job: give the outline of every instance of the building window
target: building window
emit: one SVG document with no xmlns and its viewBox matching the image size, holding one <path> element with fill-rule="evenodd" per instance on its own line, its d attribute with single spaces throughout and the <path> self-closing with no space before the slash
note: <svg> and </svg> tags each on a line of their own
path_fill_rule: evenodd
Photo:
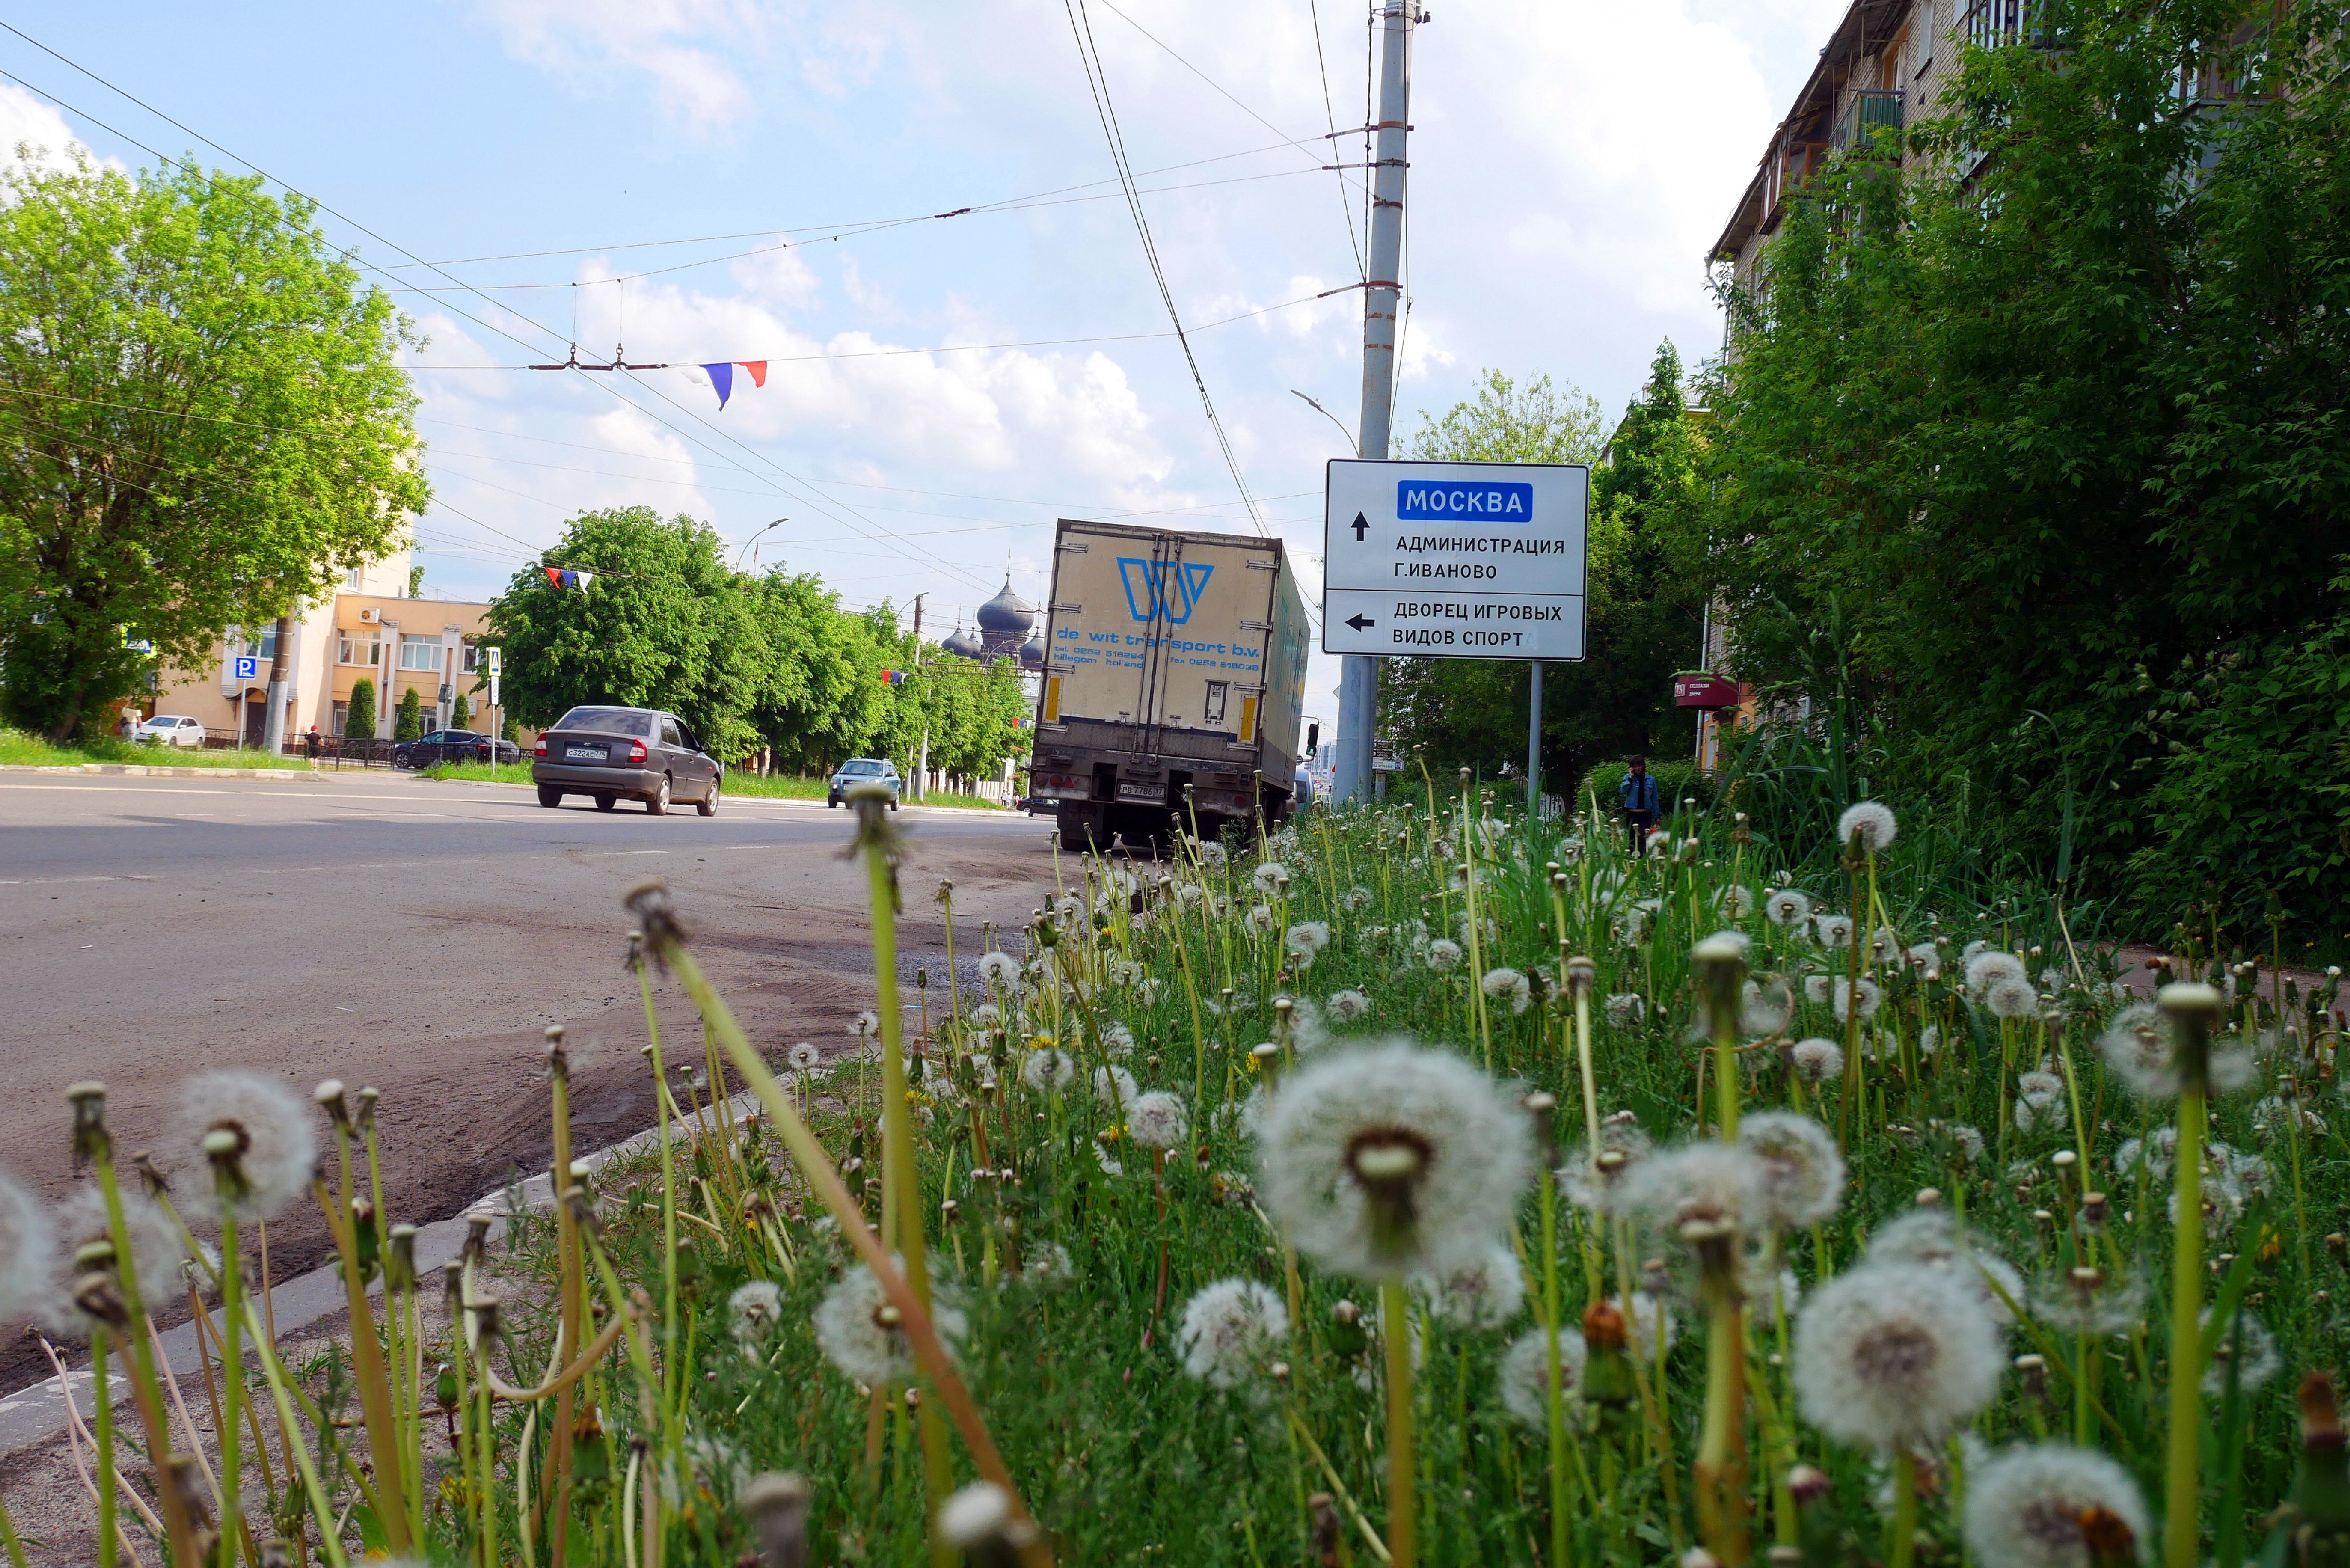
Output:
<svg viewBox="0 0 2350 1568">
<path fill-rule="evenodd" d="M 254 657 L 265 660 L 274 660 L 276 649 L 276 627 L 274 621 L 260 628 L 257 639 L 246 637 L 242 628 L 230 628 L 224 640 L 230 655 Z"/>
<path fill-rule="evenodd" d="M 442 667 L 442 644 L 438 637 L 402 634 L 400 640 L 399 669 L 411 671 L 438 671 Z"/>
<path fill-rule="evenodd" d="M 343 701 L 336 701 L 331 705 L 330 733 L 337 738 L 345 735 L 348 703 Z"/>
<path fill-rule="evenodd" d="M 381 662 L 380 638 L 370 636 L 363 639 L 342 634 L 338 640 L 338 663 L 344 665 L 361 665 L 373 668 Z"/>
<path fill-rule="evenodd" d="M 475 642 L 467 641 L 462 644 L 462 668 L 463 671 L 470 673 L 476 671 L 479 654 L 479 647 Z"/>
<path fill-rule="evenodd" d="M 345 575 L 344 585 L 347 590 L 355 592 L 360 590 L 363 567 L 358 565 L 354 565 L 348 567 Z"/>
</svg>

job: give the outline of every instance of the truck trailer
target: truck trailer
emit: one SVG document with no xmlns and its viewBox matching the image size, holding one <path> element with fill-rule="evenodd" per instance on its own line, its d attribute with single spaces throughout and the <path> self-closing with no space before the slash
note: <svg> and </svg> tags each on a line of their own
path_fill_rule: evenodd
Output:
<svg viewBox="0 0 2350 1568">
<path fill-rule="evenodd" d="M 1045 659 L 1035 718 L 1029 810 L 1054 812 L 1065 846 L 1107 849 L 1121 836 L 1129 847 L 1163 849 L 1174 831 L 1215 839 L 1230 826 L 1278 825 L 1292 811 L 1304 690 L 1312 634 L 1293 565 L 1279 540 L 1234 534 L 1183 532 L 1063 518 L 1058 524 L 1046 617 Z"/>
</svg>

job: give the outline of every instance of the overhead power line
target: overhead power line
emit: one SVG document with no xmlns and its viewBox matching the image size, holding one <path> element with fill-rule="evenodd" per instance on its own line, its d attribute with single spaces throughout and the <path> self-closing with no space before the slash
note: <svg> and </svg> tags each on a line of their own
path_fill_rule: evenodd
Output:
<svg viewBox="0 0 2350 1568">
<path fill-rule="evenodd" d="M 1262 535 L 1267 532 L 1228 436 L 1204 381 L 1169 286 L 1139 193 L 1112 101 L 1105 69 L 1093 39 L 1085 0 L 1065 0 L 1065 11 L 1068 15 L 1095 104 L 1149 268 L 1199 394 L 1209 424 L 1253 525 Z"/>
<path fill-rule="evenodd" d="M 0 19 L 0 27 L 120 98 L 211 148 L 410 261 L 447 279 L 457 289 L 476 295 L 489 306 L 526 325 L 550 341 L 559 337 L 551 328 L 491 296 L 318 199 L 308 194 L 5 21 Z M 925 559 L 934 567 L 976 587 L 984 584 L 983 576 L 919 547 L 833 497 L 764 453 L 758 452 L 655 387 L 632 375 L 628 379 L 692 422 L 800 487 L 796 496 L 843 525 L 868 530 L 868 537 L 894 539 L 911 557 Z M 681 430 L 670 420 L 623 394 L 608 382 L 590 379 L 611 396 L 685 439 L 709 448 L 710 442 Z M 451 305 L 452 311 L 527 350 L 538 348 L 507 329 Z M 78 115 L 84 111 L 11 74 L 8 78 Z M 164 162 L 180 162 L 132 137 L 123 138 Z M 359 259 L 356 265 L 380 274 L 387 269 Z M 83 117 L 104 127 L 94 115 Z M 795 492 L 777 487 L 785 495 Z"/>
</svg>

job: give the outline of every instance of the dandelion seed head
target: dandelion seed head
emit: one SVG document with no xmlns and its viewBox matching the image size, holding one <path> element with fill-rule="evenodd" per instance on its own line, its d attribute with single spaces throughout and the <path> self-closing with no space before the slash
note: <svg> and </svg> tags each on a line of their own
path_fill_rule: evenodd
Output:
<svg viewBox="0 0 2350 1568">
<path fill-rule="evenodd" d="M 1164 1091 L 1151 1091 L 1137 1095 L 1127 1110 L 1128 1131 L 1135 1142 L 1144 1147 L 1162 1151 L 1175 1148 L 1185 1143 L 1189 1130 L 1188 1114 L 1180 1098 Z"/>
<path fill-rule="evenodd" d="M 812 1317 L 812 1328 L 819 1347 L 838 1370 L 868 1388 L 910 1381 L 916 1368 L 910 1344 L 896 1307 L 889 1303 L 878 1277 L 864 1264 L 857 1264 L 826 1293 Z M 942 1291 L 931 1302 L 931 1318 L 940 1338 L 950 1349 L 963 1337 L 968 1324 L 963 1314 Z"/>
<path fill-rule="evenodd" d="M 1292 955 L 1308 963 L 1330 944 L 1332 934 L 1328 923 L 1320 921 L 1305 921 L 1290 926 L 1284 935 L 1284 948 Z"/>
<path fill-rule="evenodd" d="M 1461 1327 L 1475 1330 L 1500 1328 L 1515 1317 L 1525 1302 L 1525 1282 L 1522 1266 L 1511 1246 L 1498 1242 L 1489 1245 L 1481 1254 L 1461 1261 L 1441 1273 L 1423 1273 L 1413 1281 L 1415 1287 L 1428 1299 L 1436 1316 Z"/>
<path fill-rule="evenodd" d="M 1762 902 L 1765 917 L 1773 926 L 1801 929 L 1806 927 L 1812 917 L 1813 906 L 1807 896 L 1791 887 L 1771 892 Z"/>
<path fill-rule="evenodd" d="M 991 950 L 979 960 L 978 971 L 983 983 L 1009 992 L 1017 990 L 1020 980 L 1020 966 L 1018 961 L 1009 954 L 997 950 Z"/>
<path fill-rule="evenodd" d="M 1625 1209 L 1673 1231 L 1694 1220 L 1741 1228 L 1754 1215 L 1766 1179 L 1762 1162 L 1750 1147 L 1708 1140 L 1689 1142 L 1642 1161 L 1625 1178 L 1620 1196 Z"/>
<path fill-rule="evenodd" d="M 272 1218 L 307 1194 L 317 1153 L 314 1106 L 287 1085 L 263 1075 L 239 1071 L 215 1071 L 198 1074 L 183 1085 L 169 1141 L 165 1166 L 191 1178 L 174 1187 L 190 1214 L 210 1218 L 219 1214 L 219 1189 L 203 1142 L 215 1129 L 233 1130 L 242 1145 L 235 1162 L 244 1188 L 232 1200 L 236 1218 L 244 1221 Z"/>
<path fill-rule="evenodd" d="M 2095 1559 L 2083 1525 L 2083 1516 L 2095 1509 L 2116 1517 L 2130 1532 L 2142 1561 L 2150 1542 L 2151 1520 L 2140 1490 L 2121 1465 L 2100 1452 L 2054 1443 L 2008 1448 L 1968 1467 L 1962 1532 L 1975 1560 L 2006 1568 L 2086 1568 Z"/>
<path fill-rule="evenodd" d="M 2024 1020 L 2035 1016 L 2039 1010 L 2040 1000 L 2038 992 L 2027 979 L 2005 977 L 1993 981 L 1984 992 L 1984 1004 L 1994 1016 L 2009 1020 Z"/>
<path fill-rule="evenodd" d="M 1010 1496 L 1001 1487 L 983 1480 L 958 1490 L 939 1505 L 936 1525 L 940 1537 L 949 1545 L 967 1554 L 1002 1539 L 1013 1518 Z"/>
<path fill-rule="evenodd" d="M 2278 1341 L 2259 1317 L 2249 1311 L 2241 1311 L 2239 1318 L 2223 1328 L 2200 1386 L 2207 1397 L 2216 1398 L 2224 1396 L 2231 1363 L 2240 1392 L 2249 1395 L 2272 1381 L 2282 1369 L 2282 1357 Z M 2208 1331 L 2212 1314 L 2208 1307 L 2201 1314 L 2200 1324 Z"/>
<path fill-rule="evenodd" d="M 1642 1022 L 1647 1014 L 1647 1003 L 1645 998 L 1635 992 L 1611 994 L 1605 1001 L 1603 1010 L 1610 1027 L 1627 1030 Z"/>
<path fill-rule="evenodd" d="M 1278 861 L 1265 861 L 1258 866 L 1252 876 L 1253 883 L 1259 892 L 1268 897 L 1274 895 L 1282 886 L 1292 878 L 1288 867 Z"/>
<path fill-rule="evenodd" d="M 1856 996 L 1859 1017 L 1864 1021 L 1873 1018 L 1881 1004 L 1882 992 L 1876 982 L 1864 977 L 1855 981 L 1847 977 L 1836 977 L 1834 985 L 1834 1013 L 1838 1022 L 1848 1022 L 1853 1010 L 1853 999 Z"/>
<path fill-rule="evenodd" d="M 1853 938 L 1854 922 L 1848 914 L 1825 913 L 1814 917 L 1813 927 L 1816 939 L 1822 945 L 1834 949 L 1848 947 Z"/>
<path fill-rule="evenodd" d="M 1739 1025 L 1740 1033 L 1750 1037 L 1767 1037 L 1783 1033 L 1793 1021 L 1795 1001 L 1792 991 L 1781 977 L 1770 976 L 1767 983 L 1751 979 L 1742 983 Z"/>
<path fill-rule="evenodd" d="M 0 1170 L 0 1324 L 11 1324 L 28 1319 L 47 1303 L 47 1279 L 57 1264 L 57 1235 L 49 1209 L 12 1176 Z"/>
<path fill-rule="evenodd" d="M 792 1046 L 786 1054 L 787 1064 L 792 1070 L 801 1073 L 811 1073 L 822 1065 L 822 1056 L 818 1049 L 810 1043 L 803 1042 Z"/>
<path fill-rule="evenodd" d="M 2022 960 L 2012 953 L 1988 948 L 1980 943 L 1972 943 L 1962 965 L 1967 990 L 1978 997 L 1986 996 L 1992 986 L 2004 979 L 2029 983 L 2027 971 Z"/>
<path fill-rule="evenodd" d="M 754 1280 L 737 1288 L 729 1297 L 728 1307 L 731 1332 L 737 1344 L 747 1351 L 754 1351 L 766 1343 L 781 1318 L 782 1298 L 781 1288 L 770 1281 Z"/>
<path fill-rule="evenodd" d="M 1608 1297 L 1609 1305 L 1616 1307 L 1625 1319 L 1629 1345 L 1642 1362 L 1653 1365 L 1661 1355 L 1669 1355 L 1678 1340 L 1678 1317 L 1669 1303 L 1650 1292 L 1637 1289 L 1627 1297 Z"/>
<path fill-rule="evenodd" d="M 1297 1248 L 1326 1269 L 1369 1281 L 1401 1280 L 1419 1271 L 1441 1272 L 1504 1231 L 1533 1170 L 1530 1129 L 1523 1111 L 1493 1082 L 1459 1056 L 1399 1038 L 1319 1054 L 1285 1081 L 1274 1097 L 1259 1137 L 1260 1189 L 1268 1209 Z"/>
<path fill-rule="evenodd" d="M 60 1334 L 88 1335 L 93 1324 L 73 1300 L 75 1256 L 83 1246 L 111 1240 L 108 1210 L 103 1190 L 93 1182 L 78 1187 L 55 1214 L 57 1249 L 47 1263 L 46 1311 L 53 1329 Z M 179 1287 L 179 1265 L 184 1254 L 181 1231 L 161 1206 L 131 1184 L 119 1191 L 131 1261 L 145 1306 L 152 1310 L 173 1296 Z"/>
<path fill-rule="evenodd" d="M 1333 993 L 1326 1001 L 1327 1014 L 1333 1022 L 1343 1024 L 1353 1023 L 1367 1015 L 1371 1006 L 1369 998 L 1362 991 L 1350 989 Z"/>
<path fill-rule="evenodd" d="M 1113 1106 L 1122 1113 L 1133 1106 L 1139 1096 L 1139 1085 L 1132 1073 L 1121 1066 L 1112 1064 L 1096 1069 L 1092 1076 L 1092 1086 L 1097 1100 Z"/>
<path fill-rule="evenodd" d="M 2001 1333 L 1979 1298 L 1945 1271 L 1921 1265 L 1872 1262 L 1838 1276 L 1817 1289 L 1796 1323 L 1792 1380 L 1804 1417 L 1833 1438 L 1884 1450 L 1938 1443 L 1992 1398 L 2006 1363 Z"/>
<path fill-rule="evenodd" d="M 1222 1389 L 1236 1388 L 1262 1376 L 1277 1345 L 1287 1336 L 1290 1326 L 1286 1307 L 1278 1293 L 1257 1282 L 1234 1278 L 1216 1281 L 1194 1293 L 1185 1304 L 1173 1341 L 1187 1375 Z"/>
<path fill-rule="evenodd" d="M 1482 990 L 1489 1001 L 1507 1003 L 1513 1016 L 1524 1013 L 1531 1006 L 1533 996 L 1531 983 L 1527 976 L 1519 970 L 1503 967 L 1489 971 L 1481 981 Z"/>
<path fill-rule="evenodd" d="M 1045 1047 L 1029 1053 L 1021 1064 L 1021 1080 L 1032 1090 L 1041 1093 L 1064 1092 L 1075 1080 L 1078 1071 L 1076 1064 L 1067 1054 L 1054 1047 Z"/>
<path fill-rule="evenodd" d="M 1559 1389 L 1569 1426 L 1580 1426 L 1587 1410 L 1579 1394 L 1588 1355 L 1581 1334 L 1562 1328 L 1549 1336 L 1538 1326 L 1519 1337 L 1503 1355 L 1497 1376 L 1504 1409 L 1522 1425 L 1537 1431 L 1547 1429 L 1551 1376 L 1551 1344 L 1556 1344 Z"/>
<path fill-rule="evenodd" d="M 1894 842 L 1898 829 L 1896 815 L 1890 808 L 1876 801 L 1863 801 L 1847 807 L 1839 818 L 1837 833 L 1839 844 L 1848 845 L 1857 836 L 1864 850 L 1871 853 L 1881 852 Z"/>
<path fill-rule="evenodd" d="M 1866 1263 L 1939 1269 L 1979 1299 L 1995 1324 L 2002 1328 L 2014 1323 L 2014 1311 L 2009 1303 L 2022 1302 L 2025 1293 L 2021 1274 L 2002 1258 L 1976 1243 L 1953 1215 L 1940 1207 L 1918 1207 L 1881 1225 L 1871 1237 L 1864 1258 Z"/>
<path fill-rule="evenodd" d="M 1751 1114 L 1741 1120 L 1738 1141 L 1759 1161 L 1760 1187 L 1757 1218 L 1778 1229 L 1797 1229 L 1822 1222 L 1836 1212 L 1846 1183 L 1846 1163 L 1831 1134 L 1814 1118 L 1792 1112 L 1765 1112 Z"/>
<path fill-rule="evenodd" d="M 1790 1059 L 1795 1074 L 1806 1083 L 1814 1086 L 1841 1078 L 1844 1071 L 1844 1055 L 1842 1048 L 1836 1042 L 1814 1036 L 1799 1042 L 1790 1049 Z"/>
</svg>

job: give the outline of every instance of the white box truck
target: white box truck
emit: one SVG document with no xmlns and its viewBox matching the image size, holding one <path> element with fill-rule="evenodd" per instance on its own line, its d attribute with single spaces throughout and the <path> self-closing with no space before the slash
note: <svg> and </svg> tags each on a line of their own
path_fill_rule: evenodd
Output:
<svg viewBox="0 0 2350 1568">
<path fill-rule="evenodd" d="M 1057 528 L 1031 771 L 1030 811 L 1053 811 L 1066 846 L 1107 848 L 1119 836 L 1131 847 L 1163 848 L 1171 831 L 1192 831 L 1212 840 L 1231 825 L 1280 824 L 1292 811 L 1304 689 L 1313 634 L 1292 564 L 1278 540 L 1232 534 L 1182 532 L 1063 518 Z"/>
</svg>

